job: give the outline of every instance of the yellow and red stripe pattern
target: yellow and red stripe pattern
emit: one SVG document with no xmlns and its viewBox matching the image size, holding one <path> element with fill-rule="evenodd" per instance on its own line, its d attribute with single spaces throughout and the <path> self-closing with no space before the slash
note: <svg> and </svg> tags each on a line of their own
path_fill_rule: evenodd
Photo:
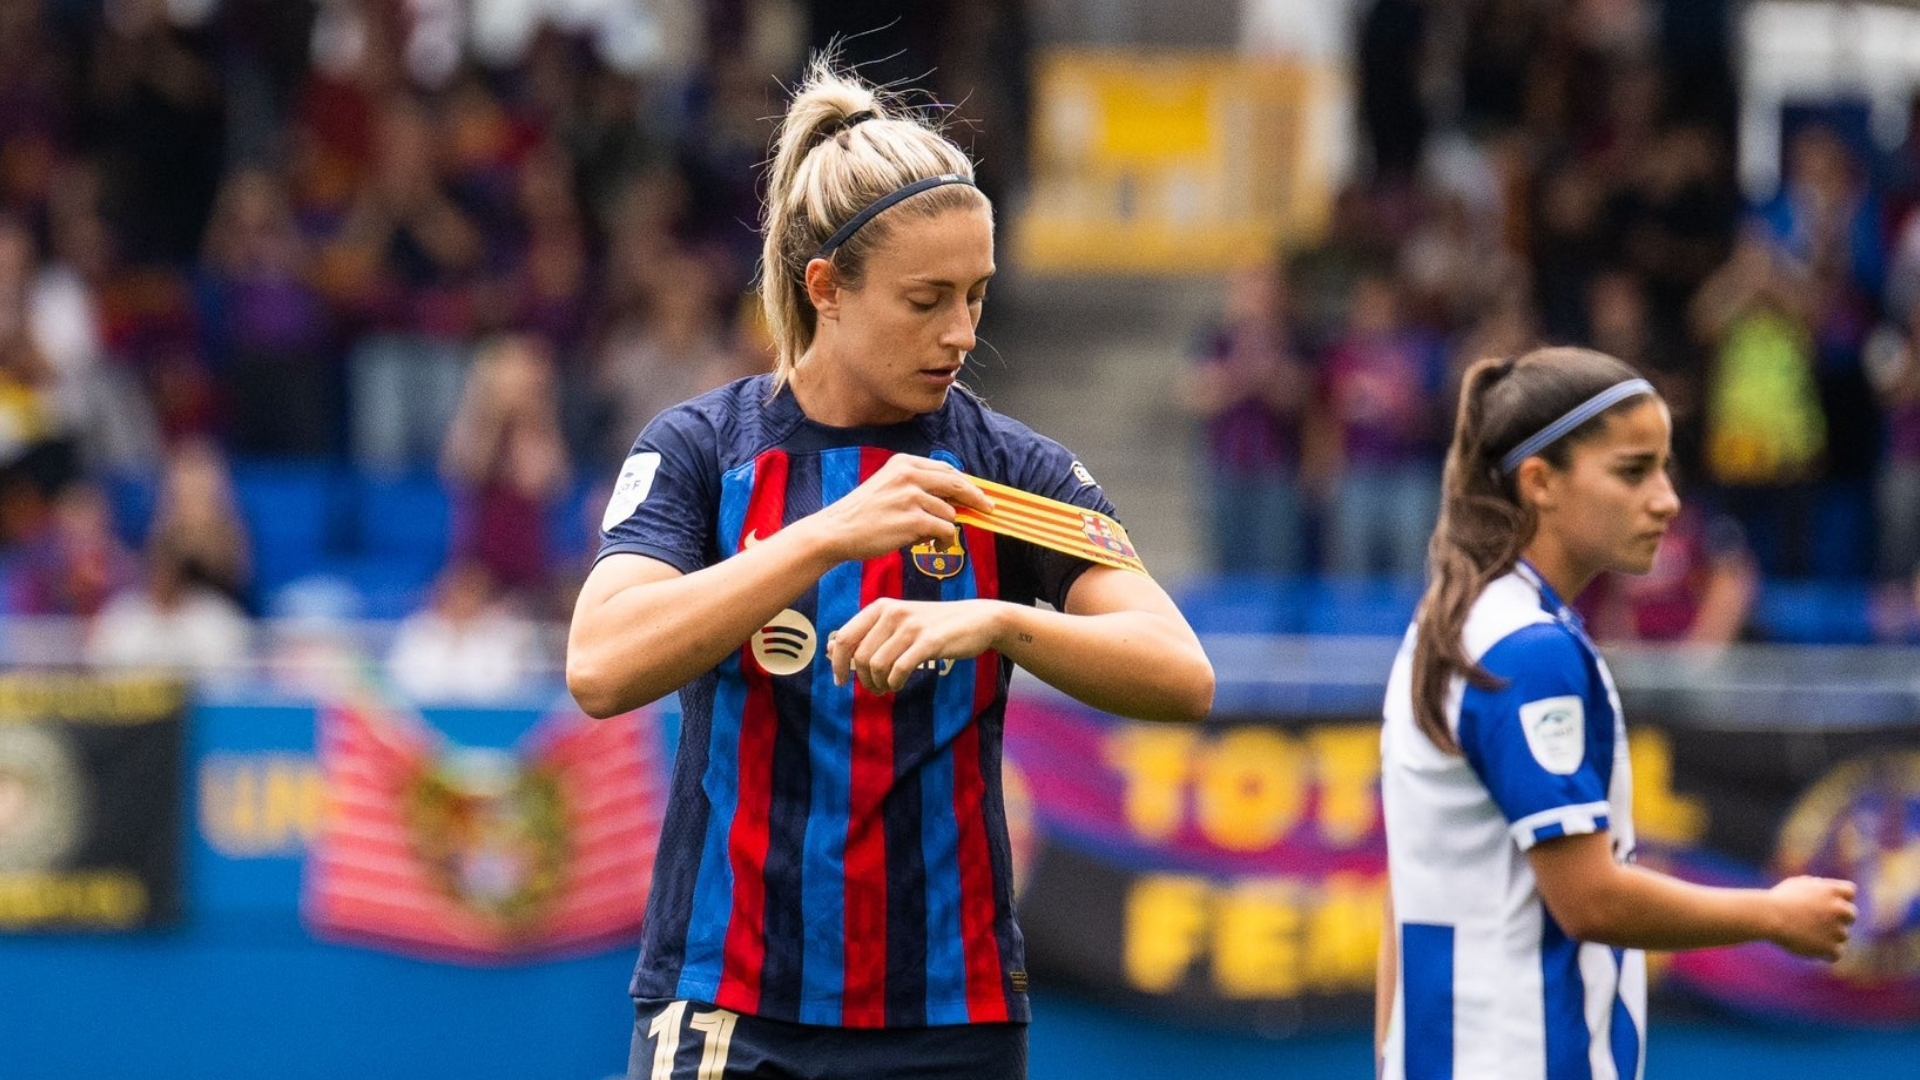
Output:
<svg viewBox="0 0 1920 1080">
<path fill-rule="evenodd" d="M 995 504 L 992 512 L 985 515 L 966 507 L 958 507 L 957 521 L 1106 566 L 1144 574 L 1148 573 L 1121 525 L 1108 515 L 976 477 L 968 476 Z"/>
</svg>

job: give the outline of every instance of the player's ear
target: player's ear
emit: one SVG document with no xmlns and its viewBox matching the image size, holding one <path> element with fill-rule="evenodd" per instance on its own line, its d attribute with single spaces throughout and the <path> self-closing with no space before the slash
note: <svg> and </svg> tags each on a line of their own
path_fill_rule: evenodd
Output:
<svg viewBox="0 0 1920 1080">
<path fill-rule="evenodd" d="M 809 261 L 805 269 L 804 280 L 809 299 L 821 319 L 830 321 L 837 320 L 841 287 L 831 263 L 827 259 L 816 258 Z"/>
<path fill-rule="evenodd" d="M 1561 472 L 1541 457 L 1535 456 L 1524 460 L 1516 471 L 1514 477 L 1515 489 L 1523 505 L 1531 505 L 1536 512 L 1551 511 L 1559 501 Z"/>
</svg>

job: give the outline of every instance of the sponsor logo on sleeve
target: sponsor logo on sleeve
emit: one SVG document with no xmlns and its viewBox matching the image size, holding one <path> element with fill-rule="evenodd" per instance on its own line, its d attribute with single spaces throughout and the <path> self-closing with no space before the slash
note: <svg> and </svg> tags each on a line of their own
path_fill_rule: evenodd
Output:
<svg viewBox="0 0 1920 1080">
<path fill-rule="evenodd" d="M 1556 775 L 1572 775 L 1584 760 L 1585 738 L 1584 702 L 1576 694 L 1529 702 L 1519 707 L 1520 723 L 1531 753 L 1543 768 Z"/>
<path fill-rule="evenodd" d="M 662 459 L 658 452 L 641 451 L 632 455 L 625 462 L 617 480 L 601 523 L 602 532 L 609 531 L 629 518 L 649 494 Z"/>
<path fill-rule="evenodd" d="M 1091 486 L 1097 486 L 1097 482 L 1086 467 L 1080 461 L 1076 460 L 1071 463 L 1070 469 L 1072 474 L 1079 482 L 1082 487 Z"/>
</svg>

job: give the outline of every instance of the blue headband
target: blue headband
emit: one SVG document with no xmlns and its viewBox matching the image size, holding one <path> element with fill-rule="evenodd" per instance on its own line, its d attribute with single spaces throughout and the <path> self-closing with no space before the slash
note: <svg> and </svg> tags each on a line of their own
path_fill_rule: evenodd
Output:
<svg viewBox="0 0 1920 1080">
<path fill-rule="evenodd" d="M 1653 394 L 1656 390 L 1647 380 L 1636 378 L 1616 384 L 1587 400 L 1515 447 L 1501 458 L 1500 467 L 1503 474 L 1512 474 L 1524 460 L 1539 453 L 1571 432 L 1619 402 L 1640 394 Z"/>
<path fill-rule="evenodd" d="M 951 184 L 973 185 L 973 181 L 959 174 L 949 173 L 925 178 L 902 187 L 880 198 L 856 214 L 832 234 L 813 257 L 826 259 L 877 215 L 903 200 L 930 189 Z"/>
</svg>

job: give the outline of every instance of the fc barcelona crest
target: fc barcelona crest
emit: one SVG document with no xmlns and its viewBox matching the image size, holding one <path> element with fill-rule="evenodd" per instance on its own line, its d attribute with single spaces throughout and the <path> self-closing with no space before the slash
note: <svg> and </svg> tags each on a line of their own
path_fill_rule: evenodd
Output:
<svg viewBox="0 0 1920 1080">
<path fill-rule="evenodd" d="M 923 574 L 936 579 L 946 579 L 955 576 L 965 567 L 966 552 L 957 535 L 951 545 L 941 546 L 938 541 L 928 540 L 914 546 L 911 550 L 914 567 Z"/>
<path fill-rule="evenodd" d="M 1083 513 L 1082 522 L 1086 536 L 1093 543 L 1123 558 L 1133 559 L 1138 557 L 1124 531 L 1117 523 L 1103 517 Z"/>
</svg>

